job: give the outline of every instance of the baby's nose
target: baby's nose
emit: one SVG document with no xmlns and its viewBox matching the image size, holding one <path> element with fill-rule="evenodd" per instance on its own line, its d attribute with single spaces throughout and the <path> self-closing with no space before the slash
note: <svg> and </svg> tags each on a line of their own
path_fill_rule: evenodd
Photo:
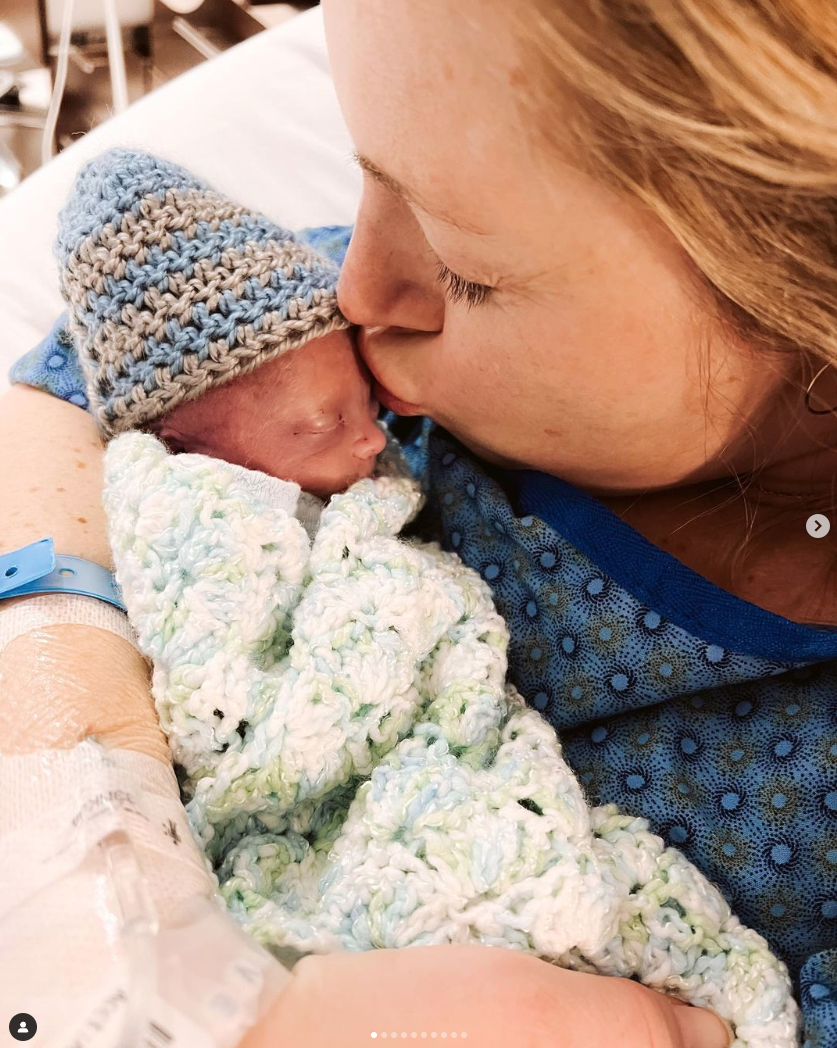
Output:
<svg viewBox="0 0 837 1048">
<path fill-rule="evenodd" d="M 371 421 L 364 428 L 363 433 L 357 442 L 355 449 L 355 455 L 364 461 L 375 457 L 383 451 L 386 445 L 386 436 L 378 425 Z"/>
</svg>

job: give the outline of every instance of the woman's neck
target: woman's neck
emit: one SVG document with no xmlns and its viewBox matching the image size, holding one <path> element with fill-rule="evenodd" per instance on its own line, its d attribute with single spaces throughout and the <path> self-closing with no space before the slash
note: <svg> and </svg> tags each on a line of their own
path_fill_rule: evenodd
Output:
<svg viewBox="0 0 837 1048">
<path fill-rule="evenodd" d="M 826 410 L 837 403 L 837 373 L 832 369 L 817 383 L 818 401 L 805 400 L 805 377 L 799 373 L 780 387 L 758 421 L 753 422 L 725 452 L 723 459 L 707 465 L 702 475 L 677 487 L 643 493 L 606 495 L 602 501 L 648 539 L 720 587 L 752 603 L 798 622 L 837 625 L 837 413 Z M 827 516 L 833 527 L 824 538 L 812 537 L 805 528 L 809 517 L 817 513 Z"/>
<path fill-rule="evenodd" d="M 760 476 L 736 480 L 716 481 L 637 496 L 613 496 L 602 500 L 618 515 L 648 539 L 715 584 L 745 600 L 797 622 L 837 626 L 837 515 L 831 482 L 817 490 L 794 481 L 783 485 L 780 478 Z M 834 528 L 825 539 L 814 539 L 806 530 L 806 521 L 815 512 L 830 518 Z"/>
</svg>

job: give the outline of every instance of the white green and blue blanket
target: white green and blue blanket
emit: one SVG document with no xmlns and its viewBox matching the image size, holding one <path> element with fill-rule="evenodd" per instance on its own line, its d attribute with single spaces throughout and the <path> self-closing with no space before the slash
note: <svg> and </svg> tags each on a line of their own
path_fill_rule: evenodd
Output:
<svg viewBox="0 0 837 1048">
<path fill-rule="evenodd" d="M 112 442 L 106 456 L 106 503 L 117 575 L 140 648 L 153 661 L 155 701 L 176 761 L 184 770 L 189 815 L 229 909 L 249 932 L 271 946 L 316 951 L 472 942 L 522 949 L 566 967 L 632 978 L 717 1012 L 734 1026 L 738 1045 L 782 1048 L 796 1044 L 797 1012 L 786 971 L 757 933 L 742 926 L 715 887 L 675 849 L 665 847 L 643 821 L 610 807 L 590 808 L 553 731 L 506 681 L 507 631 L 486 583 L 452 554 L 398 537 L 421 503 L 415 482 L 395 467 L 330 499 L 312 539 L 295 514 L 299 488 L 198 455 L 172 455 L 151 435 L 129 433 Z"/>
</svg>

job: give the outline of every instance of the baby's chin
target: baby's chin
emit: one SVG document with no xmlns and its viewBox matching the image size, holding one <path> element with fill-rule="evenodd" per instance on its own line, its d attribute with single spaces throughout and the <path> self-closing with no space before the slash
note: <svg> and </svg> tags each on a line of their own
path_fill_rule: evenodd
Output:
<svg viewBox="0 0 837 1048">
<path fill-rule="evenodd" d="M 257 470 L 281 480 L 295 482 L 304 491 L 323 499 L 345 491 L 353 484 L 374 475 L 378 458 L 359 459 L 352 457 L 347 460 L 345 456 L 309 455 L 295 461 L 280 455 L 262 455 L 256 456 L 230 454 L 228 448 L 226 454 L 219 454 L 214 450 L 214 455 L 250 469 Z"/>
<path fill-rule="evenodd" d="M 292 480 L 299 484 L 304 491 L 324 499 L 345 491 L 355 483 L 368 478 L 374 474 L 377 462 L 375 458 L 364 464 L 359 464 L 357 468 L 350 473 L 326 477 L 321 473 L 302 471 L 296 476 L 281 478 Z"/>
<path fill-rule="evenodd" d="M 287 448 L 290 453 L 279 453 L 275 448 L 261 449 L 254 454 L 252 448 L 258 442 L 252 439 L 242 441 L 237 434 L 224 427 L 216 428 L 208 427 L 202 437 L 184 437 L 178 434 L 171 423 L 150 428 L 166 445 L 169 451 L 175 454 L 189 452 L 201 454 L 264 473 L 278 479 L 297 483 L 305 491 L 322 498 L 344 491 L 354 483 L 374 474 L 377 458 L 360 459 L 332 453 L 313 453 L 308 446 Z"/>
</svg>

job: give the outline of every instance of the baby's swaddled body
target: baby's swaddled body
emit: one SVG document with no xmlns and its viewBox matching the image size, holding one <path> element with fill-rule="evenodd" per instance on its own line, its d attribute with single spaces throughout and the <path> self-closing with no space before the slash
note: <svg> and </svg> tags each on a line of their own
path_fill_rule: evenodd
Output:
<svg viewBox="0 0 837 1048">
<path fill-rule="evenodd" d="M 69 310 L 68 331 L 83 367 L 90 408 L 107 440 L 105 499 L 117 574 L 140 648 L 153 662 L 155 699 L 177 763 L 184 769 L 189 814 L 229 908 L 250 932 L 272 946 L 308 951 L 474 942 L 526 950 L 565 966 L 629 977 L 715 1011 L 734 1027 L 737 1046 L 785 1048 L 795 1043 L 797 1012 L 786 971 L 756 932 L 743 928 L 718 891 L 674 849 L 666 849 L 645 823 L 611 807 L 590 809 L 551 729 L 506 681 L 507 632 L 485 582 L 454 555 L 399 536 L 422 497 L 393 450 L 375 472 L 375 457 L 384 444 L 367 373 L 336 300 L 337 268 L 288 231 L 226 199 L 174 164 L 118 149 L 85 167 L 61 216 L 58 255 Z M 327 500 L 318 521 L 299 509 L 312 503 L 300 487 Z"/>
<path fill-rule="evenodd" d="M 676 851 L 664 847 L 643 821 L 607 808 L 589 809 L 551 728 L 506 683 L 506 629 L 485 583 L 452 553 L 397 537 L 421 501 L 415 482 L 402 474 L 362 480 L 327 503 L 312 542 L 294 513 L 297 488 L 200 455 L 170 455 L 153 436 L 130 433 L 107 450 L 107 503 L 117 574 L 141 648 L 154 662 L 154 696 L 176 760 L 186 770 L 190 817 L 218 876 L 221 894 L 246 928 L 266 943 L 308 951 L 469 942 L 518 947 L 566 966 L 630 977 L 711 1008 L 734 1024 L 739 1044 L 781 1046 L 795 1043 L 796 1011 L 785 972 L 756 933 L 742 927 L 715 888 Z"/>
</svg>

